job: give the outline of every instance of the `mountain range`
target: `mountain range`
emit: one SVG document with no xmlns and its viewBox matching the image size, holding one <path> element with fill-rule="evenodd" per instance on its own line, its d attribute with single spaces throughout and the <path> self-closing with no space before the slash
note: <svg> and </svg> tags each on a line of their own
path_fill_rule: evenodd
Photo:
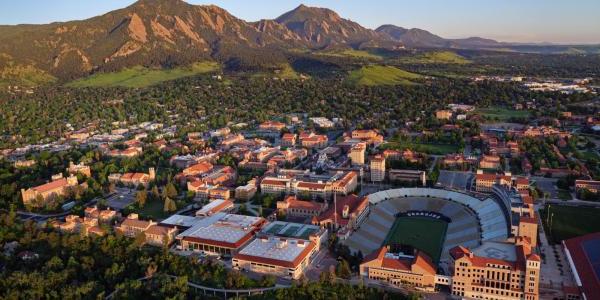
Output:
<svg viewBox="0 0 600 300">
<path fill-rule="evenodd" d="M 0 26 L 0 77 L 22 70 L 50 75 L 65 80 L 80 77 L 96 71 L 111 71 L 138 65 L 172 66 L 207 59 L 250 64 L 271 60 L 284 59 L 283 53 L 291 49 L 322 50 L 341 48 L 352 48 L 356 49 L 380 47 L 390 49 L 408 47 L 445 48 L 465 48 L 472 49 L 496 47 L 503 44 L 492 40 L 480 38 L 456 39 L 445 39 L 422 29 L 407 29 L 392 25 L 384 25 L 374 30 L 368 29 L 355 22 L 341 17 L 332 10 L 301 5 L 273 20 L 266 19 L 255 22 L 247 22 L 214 5 L 192 5 L 180 0 L 141 0 L 127 7 L 85 20 L 36 25 Z"/>
</svg>

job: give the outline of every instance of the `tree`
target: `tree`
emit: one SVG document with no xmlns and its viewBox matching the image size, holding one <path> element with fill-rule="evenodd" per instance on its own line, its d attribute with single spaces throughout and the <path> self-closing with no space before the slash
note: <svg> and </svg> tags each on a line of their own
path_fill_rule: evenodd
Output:
<svg viewBox="0 0 600 300">
<path fill-rule="evenodd" d="M 173 183 L 169 182 L 164 188 L 163 192 L 163 196 L 166 198 L 170 198 L 172 199 L 178 196 L 178 192 L 176 188 Z"/>
<path fill-rule="evenodd" d="M 336 270 L 336 275 L 337 275 L 342 278 L 346 279 L 350 279 L 352 274 L 351 275 L 351 270 L 349 265 L 347 261 L 345 260 L 343 260 L 337 265 Z"/>
<path fill-rule="evenodd" d="M 157 186 L 155 185 L 154 185 L 151 190 L 151 193 L 154 199 L 156 200 L 160 199 L 160 193 Z"/>
<path fill-rule="evenodd" d="M 136 201 L 139 207 L 142 208 L 145 206 L 147 199 L 147 193 L 144 189 L 143 191 L 137 191 L 136 194 Z"/>
<path fill-rule="evenodd" d="M 175 201 L 168 197 L 166 197 L 164 203 L 164 209 L 163 207 L 164 212 L 172 212 L 177 210 L 177 207 Z"/>
</svg>

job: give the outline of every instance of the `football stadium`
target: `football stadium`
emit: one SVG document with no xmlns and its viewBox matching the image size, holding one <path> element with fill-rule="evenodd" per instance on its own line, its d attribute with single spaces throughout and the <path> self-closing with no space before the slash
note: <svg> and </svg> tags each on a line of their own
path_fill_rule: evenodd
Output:
<svg viewBox="0 0 600 300">
<path fill-rule="evenodd" d="M 359 251 L 364 255 L 374 252 L 384 246 L 388 246 L 391 252 L 401 252 L 410 256 L 417 250 L 427 253 L 436 264 L 448 262 L 450 257 L 449 250 L 457 246 L 467 247 L 472 249 L 476 248 L 486 241 L 505 241 L 510 234 L 510 202 L 505 197 L 501 197 L 495 193 L 490 195 L 462 193 L 450 190 L 430 188 L 402 188 L 382 191 L 368 195 L 371 208 L 370 213 L 360 227 L 343 242 L 355 253 Z"/>
</svg>

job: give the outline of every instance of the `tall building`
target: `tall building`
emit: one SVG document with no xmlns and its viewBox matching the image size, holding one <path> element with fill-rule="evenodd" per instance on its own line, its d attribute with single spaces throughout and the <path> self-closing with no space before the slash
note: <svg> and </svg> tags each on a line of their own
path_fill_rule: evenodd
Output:
<svg viewBox="0 0 600 300">
<path fill-rule="evenodd" d="M 380 182 L 385 180 L 385 171 L 386 173 L 385 158 L 381 155 L 377 155 L 372 158 L 370 163 L 371 177 L 371 181 L 376 182 Z"/>
<path fill-rule="evenodd" d="M 505 300 L 514 299 L 535 300 L 539 299 L 540 257 L 534 253 L 527 238 L 516 237 L 516 244 L 500 242 L 486 242 L 473 251 L 461 246 L 455 247 L 449 251 L 453 260 L 452 295 L 461 297 L 479 299 L 492 299 Z"/>
<path fill-rule="evenodd" d="M 365 159 L 366 145 L 363 143 L 358 143 L 351 148 L 349 155 L 352 165 L 364 165 L 365 163 Z"/>
</svg>

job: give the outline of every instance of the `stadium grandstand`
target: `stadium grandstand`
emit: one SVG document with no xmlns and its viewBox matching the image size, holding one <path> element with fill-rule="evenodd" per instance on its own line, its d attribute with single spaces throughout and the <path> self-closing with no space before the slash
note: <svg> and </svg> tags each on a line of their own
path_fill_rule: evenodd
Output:
<svg viewBox="0 0 600 300">
<path fill-rule="evenodd" d="M 383 246 L 390 246 L 401 249 L 407 246 L 411 246 L 416 250 L 421 250 L 428 253 L 436 263 L 448 262 L 450 258 L 449 250 L 457 246 L 475 248 L 487 241 L 504 241 L 509 237 L 511 228 L 510 215 L 512 194 L 501 189 L 495 190 L 490 195 L 468 194 L 444 189 L 426 188 L 402 188 L 377 192 L 368 196 L 371 207 L 370 214 L 355 232 L 343 242 L 354 252 L 360 252 L 364 254 L 369 254 Z"/>
</svg>

